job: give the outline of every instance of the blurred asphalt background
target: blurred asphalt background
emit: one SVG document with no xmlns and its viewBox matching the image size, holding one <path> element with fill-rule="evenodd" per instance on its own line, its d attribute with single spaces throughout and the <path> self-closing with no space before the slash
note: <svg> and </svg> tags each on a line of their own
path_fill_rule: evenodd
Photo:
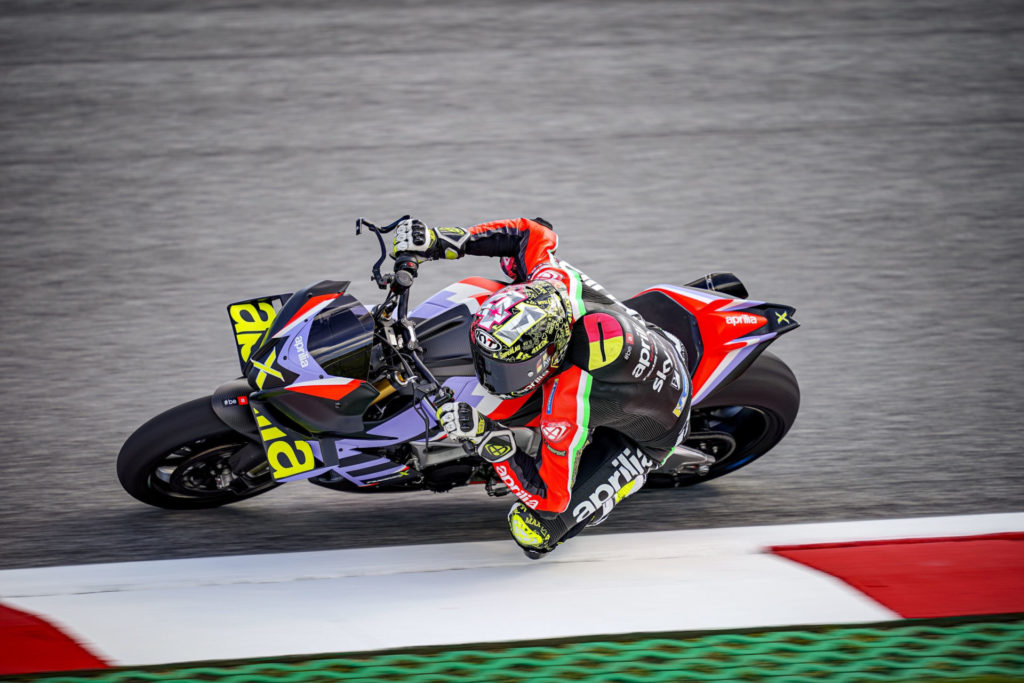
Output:
<svg viewBox="0 0 1024 683">
<path fill-rule="evenodd" d="M 1022 510 L 1024 487 L 1021 460 L 1024 202 L 1024 5 L 1017 0 L 528 2 L 23 2 L 0 4 L 0 340 L 5 351 L 0 358 L 0 567 L 505 538 L 504 515 L 511 499 L 487 499 L 482 490 L 386 496 L 344 495 L 298 483 L 221 511 L 170 513 L 146 507 L 122 493 L 113 470 L 116 453 L 129 433 L 153 415 L 238 375 L 225 304 L 326 279 L 350 279 L 364 303 L 378 300 L 368 277 L 377 242 L 352 234 L 358 215 L 385 222 L 408 212 L 435 226 L 539 214 L 557 225 L 565 258 L 624 298 L 654 283 L 681 283 L 713 270 L 734 270 L 755 297 L 796 306 L 803 327 L 772 347 L 795 369 L 804 403 L 796 426 L 776 452 L 740 472 L 697 489 L 650 492 L 630 500 L 596 533 Z M 429 265 L 417 286 L 421 299 L 459 276 L 497 273 L 494 261 L 480 259 Z"/>
</svg>

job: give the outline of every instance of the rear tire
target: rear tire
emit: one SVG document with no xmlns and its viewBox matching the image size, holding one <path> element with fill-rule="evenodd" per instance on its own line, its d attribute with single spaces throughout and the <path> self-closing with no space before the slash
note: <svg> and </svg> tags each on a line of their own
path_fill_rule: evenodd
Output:
<svg viewBox="0 0 1024 683">
<path fill-rule="evenodd" d="M 175 407 L 155 417 L 138 429 L 126 441 L 117 458 L 117 473 L 121 484 L 130 495 L 145 503 L 167 509 L 196 509 L 218 507 L 258 495 L 277 486 L 268 465 L 263 473 L 252 467 L 248 472 L 231 473 L 231 458 L 244 449 L 250 449 L 245 455 L 253 455 L 252 449 L 263 447 L 224 424 L 213 411 L 210 397 L 203 397 Z M 253 457 L 245 457 L 239 459 L 252 463 Z"/>
<path fill-rule="evenodd" d="M 716 462 L 704 476 L 689 472 L 677 474 L 653 472 L 648 483 L 651 488 L 692 486 L 725 475 L 749 464 L 769 451 L 780 442 L 792 426 L 799 410 L 800 396 L 799 386 L 791 369 L 774 354 L 764 352 L 737 378 L 714 392 L 691 410 L 691 433 L 725 433 L 735 441 L 735 448 L 725 454 L 719 454 Z M 697 447 L 692 437 L 686 444 L 691 447 Z"/>
</svg>

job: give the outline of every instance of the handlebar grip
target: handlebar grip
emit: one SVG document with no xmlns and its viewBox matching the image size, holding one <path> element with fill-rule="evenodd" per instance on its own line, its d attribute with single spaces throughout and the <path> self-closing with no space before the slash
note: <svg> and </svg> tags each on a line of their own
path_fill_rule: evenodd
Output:
<svg viewBox="0 0 1024 683">
<path fill-rule="evenodd" d="M 393 283 L 396 288 L 403 290 L 410 288 L 413 284 L 415 275 L 411 272 L 404 269 L 396 271 Z"/>
<path fill-rule="evenodd" d="M 416 256 L 405 253 L 400 253 L 395 256 L 393 288 L 397 291 L 403 291 L 408 289 L 413 285 L 414 279 L 418 276 L 419 261 Z"/>
</svg>

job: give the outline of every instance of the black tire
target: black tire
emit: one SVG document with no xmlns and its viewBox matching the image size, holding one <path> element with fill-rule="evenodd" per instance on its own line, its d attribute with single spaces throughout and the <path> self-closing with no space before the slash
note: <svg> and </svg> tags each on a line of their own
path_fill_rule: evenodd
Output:
<svg viewBox="0 0 1024 683">
<path fill-rule="evenodd" d="M 800 402 L 799 386 L 791 369 L 774 354 L 764 352 L 737 378 L 724 387 L 719 388 L 691 411 L 691 436 L 703 433 L 725 433 L 735 441 L 735 447 L 719 458 L 704 477 L 694 473 L 674 474 L 652 473 L 649 484 L 652 488 L 691 486 L 723 476 L 749 464 L 768 452 L 780 442 L 795 422 Z M 695 445 L 692 438 L 687 443 L 691 448 Z"/>
<path fill-rule="evenodd" d="M 175 407 L 155 417 L 138 429 L 126 441 L 117 458 L 117 475 L 124 489 L 135 498 L 148 504 L 167 509 L 196 509 L 216 507 L 236 502 L 265 492 L 276 486 L 269 468 L 255 476 L 239 471 L 227 487 L 219 487 L 216 481 L 217 475 L 238 462 L 240 454 L 246 462 L 253 463 L 254 448 L 262 450 L 262 446 L 225 425 L 213 411 L 210 397 L 203 397 Z"/>
</svg>

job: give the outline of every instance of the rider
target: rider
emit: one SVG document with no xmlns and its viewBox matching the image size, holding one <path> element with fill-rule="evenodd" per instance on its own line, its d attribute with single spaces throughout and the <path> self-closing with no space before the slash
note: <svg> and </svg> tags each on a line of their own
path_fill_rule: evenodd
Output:
<svg viewBox="0 0 1024 683">
<path fill-rule="evenodd" d="M 405 253 L 420 259 L 455 259 L 467 255 L 497 256 L 513 283 L 495 292 L 478 309 L 471 328 L 473 360 L 478 380 L 486 389 L 504 399 L 520 398 L 542 390 L 541 446 L 535 455 L 518 448 L 512 431 L 464 402 L 449 402 L 438 409 L 438 419 L 451 439 L 472 441 L 479 456 L 491 462 L 502 480 L 519 499 L 507 516 L 514 540 L 535 560 L 589 525 L 601 524 L 617 503 L 640 488 L 651 470 L 657 468 L 687 436 L 689 429 L 690 382 L 684 346 L 674 336 L 648 323 L 575 268 L 555 257 L 558 239 L 551 225 L 542 219 L 519 218 L 485 223 L 466 228 L 448 227 L 431 228 L 412 218 L 397 227 L 393 255 Z"/>
</svg>

